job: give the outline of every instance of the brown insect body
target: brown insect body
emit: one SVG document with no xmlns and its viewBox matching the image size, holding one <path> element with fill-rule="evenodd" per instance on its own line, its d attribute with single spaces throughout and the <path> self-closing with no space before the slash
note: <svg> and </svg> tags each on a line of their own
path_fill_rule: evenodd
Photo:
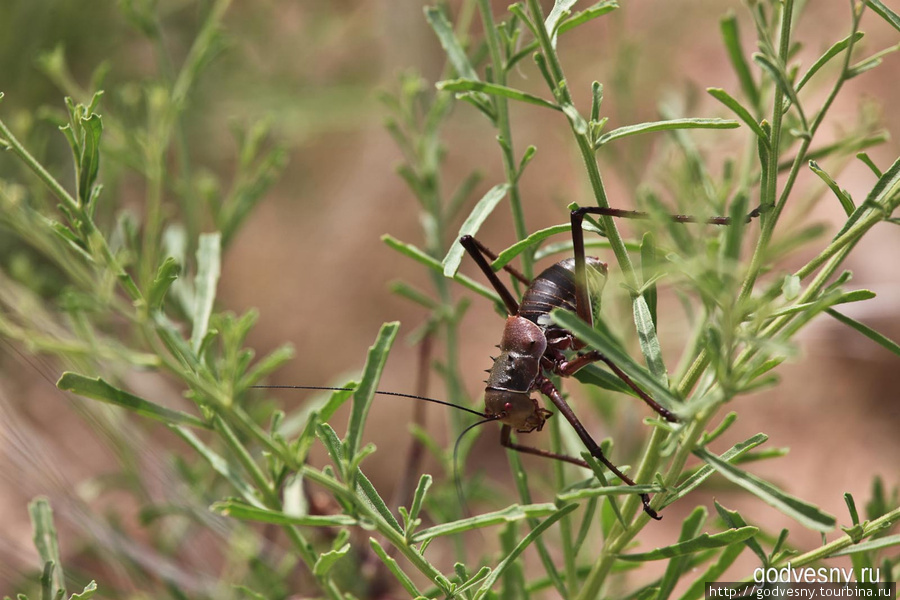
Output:
<svg viewBox="0 0 900 600">
<path fill-rule="evenodd" d="M 485 396 L 485 413 L 521 433 L 541 430 L 546 419 L 553 414 L 530 395 L 539 388 L 545 378 L 541 369 L 546 368 L 555 372 L 565 360 L 563 351 L 580 345 L 570 332 L 555 325 L 549 319 L 549 312 L 557 307 L 576 312 L 574 259 L 569 258 L 553 265 L 537 276 L 525 291 L 517 315 L 508 316 L 499 348 L 501 353 L 495 359 L 486 381 Z M 598 293 L 606 279 L 606 264 L 594 257 L 586 257 L 592 292 Z"/>
</svg>

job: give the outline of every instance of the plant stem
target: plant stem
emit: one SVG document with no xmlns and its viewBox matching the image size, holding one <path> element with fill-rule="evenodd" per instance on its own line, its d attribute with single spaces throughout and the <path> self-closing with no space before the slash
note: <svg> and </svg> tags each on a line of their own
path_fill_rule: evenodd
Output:
<svg viewBox="0 0 900 600">
<path fill-rule="evenodd" d="M 521 241 L 529 235 L 525 222 L 518 182 L 518 176 L 509 117 L 509 109 L 508 98 L 493 96 L 491 98 L 497 112 L 496 124 L 499 132 L 499 141 L 502 151 L 504 170 L 509 187 L 510 204 L 517 240 Z M 506 70 L 500 46 L 500 40 L 491 10 L 490 0 L 478 0 L 478 4 L 484 26 L 485 34 L 491 60 L 494 83 L 504 86 L 507 84 Z M 523 274 L 529 279 L 533 277 L 533 251 L 529 249 L 521 255 Z"/>
<path fill-rule="evenodd" d="M 852 546 L 856 543 L 848 534 L 840 538 L 813 550 L 798 556 L 789 556 L 776 563 L 772 564 L 771 567 L 778 568 L 790 563 L 791 567 L 801 567 L 831 556 L 839 551 Z M 900 521 L 900 508 L 896 508 L 880 517 L 862 525 L 863 539 L 881 530 L 889 528 Z"/>
<path fill-rule="evenodd" d="M 761 217 L 761 232 L 752 256 L 749 269 L 741 289 L 738 302 L 745 300 L 751 293 L 764 261 L 765 253 L 771 239 L 781 208 L 776 205 L 779 153 L 784 106 L 784 93 L 776 84 L 773 102 L 773 108 L 767 170 L 768 175 L 764 188 L 760 190 L 760 207 L 764 208 Z M 782 9 L 782 18 L 780 36 L 779 59 L 782 65 L 786 65 L 790 47 L 790 37 L 794 0 L 785 0 Z M 765 208 L 774 207 L 770 214 Z M 809 140 L 803 140 L 808 145 Z M 786 191 L 790 188 L 786 186 Z"/>
<path fill-rule="evenodd" d="M 557 86 L 556 90 L 551 90 L 562 104 L 572 105 L 572 101 L 559 60 L 543 22 L 544 17 L 538 0 L 528 0 L 527 6 L 533 21 L 533 28 L 537 33 L 540 46 Z M 587 133 L 578 133 L 573 122 L 569 119 L 570 126 L 575 137 L 585 165 L 597 205 L 606 209 L 610 206 L 592 144 Z M 628 285 L 633 289 L 639 289 L 637 277 L 631 260 L 622 237 L 613 218 L 609 216 L 601 216 L 605 233 Z"/>
<path fill-rule="evenodd" d="M 403 535 L 387 523 L 379 513 L 352 491 L 348 489 L 340 482 L 319 471 L 308 466 L 302 466 L 301 473 L 309 480 L 326 488 L 334 494 L 353 504 L 356 510 L 372 522 L 378 531 L 382 535 L 407 558 L 408 561 L 433 582 L 447 595 L 450 591 L 439 582 L 443 579 L 443 575 L 429 563 L 417 549 L 410 545 Z"/>
</svg>

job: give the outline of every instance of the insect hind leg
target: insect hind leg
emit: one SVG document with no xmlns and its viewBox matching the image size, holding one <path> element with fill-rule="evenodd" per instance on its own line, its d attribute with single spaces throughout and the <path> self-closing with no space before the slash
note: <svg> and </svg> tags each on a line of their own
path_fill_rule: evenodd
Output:
<svg viewBox="0 0 900 600">
<path fill-rule="evenodd" d="M 560 412 L 569 422 L 591 455 L 602 463 L 625 484 L 631 486 L 638 485 L 626 475 L 604 455 L 601 448 L 590 435 L 570 407 L 550 380 L 544 377 L 540 377 L 537 386 L 541 393 L 548 397 L 554 404 Z M 662 519 L 650 505 L 650 494 L 642 493 L 641 497 L 643 509 L 647 515 L 656 520 Z"/>
</svg>

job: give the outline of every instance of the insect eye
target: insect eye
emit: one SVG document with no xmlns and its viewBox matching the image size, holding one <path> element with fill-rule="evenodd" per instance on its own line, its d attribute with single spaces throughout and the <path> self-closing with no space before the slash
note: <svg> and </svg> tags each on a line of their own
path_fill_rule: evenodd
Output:
<svg viewBox="0 0 900 600">
<path fill-rule="evenodd" d="M 510 402 L 506 402 L 504 406 L 504 411 L 508 413 L 509 412 L 510 412 L 512 408 L 512 404 Z"/>
</svg>

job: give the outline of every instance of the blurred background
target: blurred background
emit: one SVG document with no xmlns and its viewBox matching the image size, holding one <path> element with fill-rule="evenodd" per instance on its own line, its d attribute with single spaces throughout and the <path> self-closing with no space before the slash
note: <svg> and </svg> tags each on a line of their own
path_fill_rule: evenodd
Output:
<svg viewBox="0 0 900 600">
<path fill-rule="evenodd" d="M 238 148 L 228 126 L 269 118 L 274 137 L 287 148 L 286 169 L 233 240 L 224 259 L 218 303 L 239 313 L 255 307 L 261 316 L 247 343 L 261 354 L 290 341 L 298 356 L 270 380 L 277 384 L 334 385 L 360 369 L 381 322 L 401 320 L 401 336 L 389 359 L 381 389 L 412 392 L 416 385 L 417 349 L 403 338 L 423 322 L 426 311 L 390 293 L 387 283 L 402 279 L 425 289 L 430 283 L 426 270 L 383 245 L 382 234 L 422 245 L 419 205 L 394 170 L 402 155 L 382 124 L 388 113 L 378 95 L 398 90 L 402 73 L 420 73 L 428 83 L 441 78 L 445 55 L 423 16 L 421 1 L 262 1 L 233 3 L 224 19 L 225 45 L 199 81 L 185 115 L 194 163 L 224 177 L 234 169 Z M 836 515 L 845 515 L 843 492 L 868 499 L 874 475 L 881 475 L 888 489 L 900 484 L 900 374 L 897 357 L 824 315 L 801 335 L 798 355 L 777 370 L 783 385 L 734 402 L 741 417 L 729 435 L 729 444 L 761 431 L 770 435 L 769 447 L 791 447 L 787 457 L 750 469 Z M 116 454 L 52 384 L 65 367 L 48 358 L 28 358 L 21 347 L 0 346 L 0 594 L 13 594 L 21 574 L 37 566 L 25 505 L 36 494 L 49 495 L 57 512 L 67 560 L 79 567 L 93 564 L 87 539 L 107 535 L 93 524 L 104 514 L 141 539 L 132 504 L 97 482 L 115 476 Z M 612 127 L 658 118 L 661 104 L 677 105 L 689 116 L 730 116 L 702 92 L 706 87 L 738 88 L 719 39 L 719 18 L 733 9 L 749 32 L 749 22 L 739 1 L 692 0 L 675 3 L 623 2 L 624 8 L 568 35 L 559 48 L 577 105 L 587 111 L 591 81 L 609 82 L 603 107 Z M 10 126 L 43 130 L 44 154 L 65 164 L 65 143 L 49 124 L 28 122 L 26 112 L 46 105 L 61 110 L 64 92 L 39 67 L 39 56 L 62 47 L 75 81 L 86 89 L 97 65 L 108 62 L 106 89 L 159 76 L 150 43 L 136 33 L 116 1 L 96 0 L 90 7 L 60 0 L 9 0 L 0 4 L 0 114 Z M 512 117 L 518 151 L 533 143 L 539 150 L 521 183 L 528 230 L 566 222 L 568 202 L 590 203 L 589 187 L 563 117 L 514 103 Z M 853 287 L 875 290 L 877 299 L 846 308 L 845 313 L 900 340 L 900 229 L 883 223 L 855 249 L 845 266 L 854 272 Z M 874 112 L 894 138 L 868 152 L 883 169 L 900 153 L 900 56 L 888 55 L 882 67 L 850 81 L 823 129 L 824 137 Z M 447 188 L 453 188 L 474 168 L 483 173 L 474 199 L 504 178 L 494 133 L 470 105 L 458 104 L 445 131 Z M 380 450 L 366 462 L 367 473 L 387 498 L 397 482 L 397 458 L 406 451 L 413 405 L 401 399 L 378 399 L 365 435 Z M 473 296 L 459 339 L 466 390 L 476 400 L 503 322 L 486 300 Z M 646 176 L 660 176 L 651 166 L 656 151 L 652 137 L 599 155 L 613 206 L 633 208 L 635 189 Z M 847 32 L 847 2 L 811 5 L 797 25 L 805 65 Z M 171 55 L 180 61 L 196 31 L 204 4 L 186 0 L 160 0 L 159 14 Z M 681 519 L 697 502 L 728 501 L 728 491 L 705 488 L 691 501 L 671 505 L 668 518 L 642 538 L 649 547 L 673 542 Z M 509 477 L 503 452 L 489 431 L 478 443 L 465 468 L 486 471 L 503 482 Z M 624 398 L 622 431 L 587 416 L 598 438 L 641 439 L 645 408 Z M 165 471 L 167 433 L 143 427 L 142 471 L 151 479 Z M 103 164 L 101 174 L 116 177 L 106 192 L 139 211 L 143 184 L 121 167 Z M 515 241 L 508 209 L 500 207 L 482 229 L 478 237 L 496 250 Z M 897 42 L 897 32 L 871 13 L 864 20 L 866 55 Z M 785 516 L 743 495 L 728 505 L 776 530 L 788 524 Z M 873 184 L 872 172 L 855 160 L 840 172 L 839 182 L 859 199 Z M 660 334 L 669 363 L 676 363 L 687 329 L 672 319 Z M 729 131 L 695 136 L 702 150 L 741 145 L 741 134 Z M 148 374 L 136 374 L 130 383 L 149 394 L 179 394 Z M 814 220 L 834 226 L 843 214 L 831 197 L 818 205 Z M 544 95 L 539 75 L 523 60 L 520 86 Z M 429 408 L 428 418 L 440 444 L 447 446 L 443 411 Z M 0 260 L 9 271 L 21 247 L 0 238 Z M 304 403 L 304 394 L 287 392 L 276 395 L 286 410 Z M 217 568 L 197 557 L 193 573 L 214 578 Z M 818 543 L 816 534 L 797 530 L 800 548 Z M 15 173 L 11 158 L 0 156 L 0 175 Z M 660 310 L 681 310 L 675 297 L 663 297 Z M 611 318 L 615 318 L 617 286 L 608 287 Z M 781 274 L 813 254 L 799 251 Z M 480 274 L 464 260 L 463 271 L 481 282 Z M 823 186 L 804 172 L 802 187 Z M 442 393 L 439 380 L 428 393 Z M 496 2 L 498 16 L 508 3 Z M 454 296 L 468 293 L 455 285 Z"/>
</svg>

